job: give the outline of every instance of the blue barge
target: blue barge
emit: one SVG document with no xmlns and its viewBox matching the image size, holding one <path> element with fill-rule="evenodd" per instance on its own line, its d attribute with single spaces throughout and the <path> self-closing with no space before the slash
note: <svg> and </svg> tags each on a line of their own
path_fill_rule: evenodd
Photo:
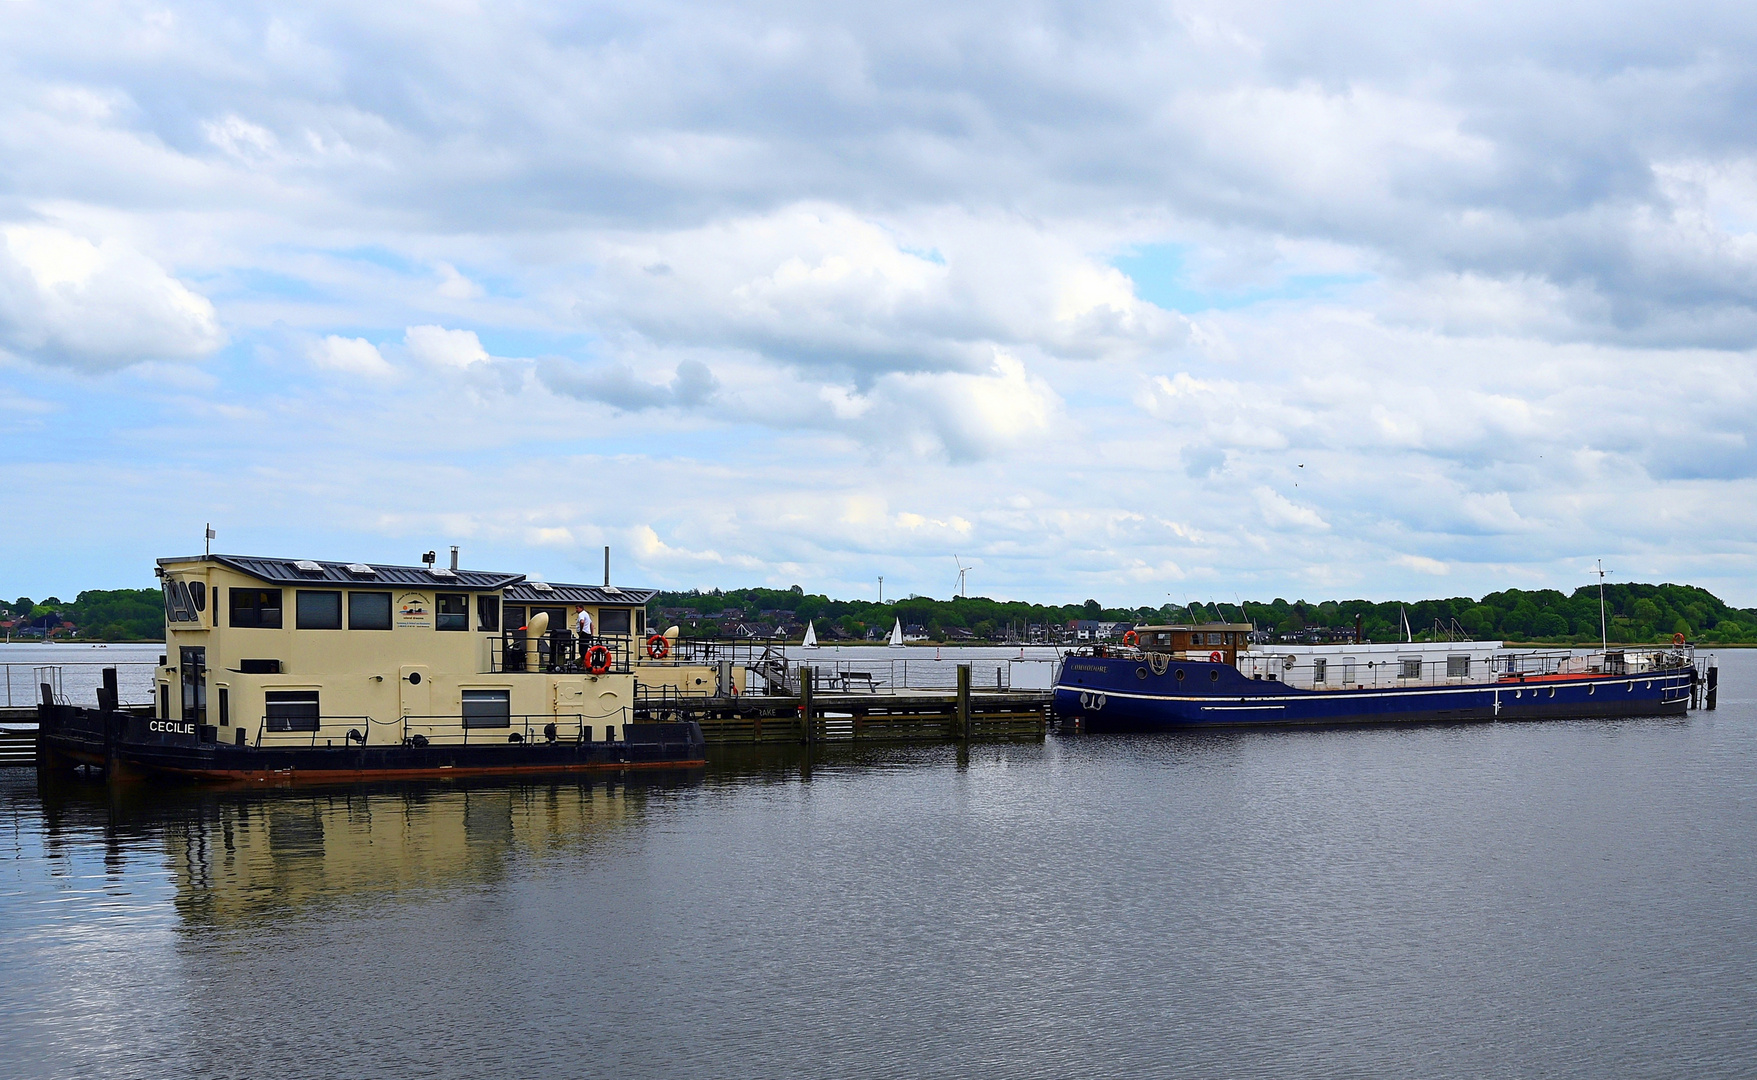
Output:
<svg viewBox="0 0 1757 1080">
<path fill-rule="evenodd" d="M 1682 641 L 1669 648 L 1602 650 L 1587 655 L 1570 651 L 1509 650 L 1500 642 L 1405 643 L 1243 648 L 1246 627 L 1148 627 L 1125 647 L 1095 646 L 1066 656 L 1054 686 L 1053 709 L 1062 727 L 1093 732 L 1251 726 L 1455 722 L 1559 718 L 1682 715 L 1701 699 L 1705 687 L 1712 708 L 1716 669 L 1701 669 L 1692 649 Z"/>
</svg>

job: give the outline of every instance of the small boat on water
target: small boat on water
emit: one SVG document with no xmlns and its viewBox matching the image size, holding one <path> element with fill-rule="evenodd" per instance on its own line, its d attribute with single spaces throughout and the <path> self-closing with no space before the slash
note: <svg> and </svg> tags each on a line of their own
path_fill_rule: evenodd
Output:
<svg viewBox="0 0 1757 1080">
<path fill-rule="evenodd" d="M 806 629 L 802 643 L 802 648 L 811 649 L 819 648 L 815 630 L 814 622 L 808 620 L 808 625 Z"/>
<path fill-rule="evenodd" d="M 1592 652 L 1509 648 L 1501 641 L 1371 643 L 1250 646 L 1248 623 L 1146 626 L 1129 631 L 1122 646 L 1094 644 L 1064 658 L 1054 686 L 1053 710 L 1063 725 L 1086 731 L 1130 731 L 1239 726 L 1469 721 L 1683 714 L 1700 699 L 1713 709 L 1719 673 L 1710 656 L 1704 664 L 1681 636 L 1669 646 L 1600 649 Z"/>
<path fill-rule="evenodd" d="M 903 630 L 899 617 L 895 620 L 893 628 L 889 638 L 888 645 L 893 648 L 901 648 L 905 647 Z"/>
<path fill-rule="evenodd" d="M 45 685 L 38 711 L 40 765 L 51 770 L 93 765 L 113 778 L 137 773 L 200 780 L 303 782 L 689 767 L 703 765 L 706 746 L 698 723 L 642 723 L 636 692 L 733 693 L 731 664 L 697 664 L 674 654 L 676 632 L 646 635 L 645 606 L 653 590 L 549 583 L 517 574 L 459 569 L 454 548 L 451 568 L 213 555 L 158 560 L 166 611 L 166 648 L 155 674 L 153 703 L 133 708 L 118 702 L 115 669 L 107 667 L 96 709 L 68 704 Z"/>
</svg>

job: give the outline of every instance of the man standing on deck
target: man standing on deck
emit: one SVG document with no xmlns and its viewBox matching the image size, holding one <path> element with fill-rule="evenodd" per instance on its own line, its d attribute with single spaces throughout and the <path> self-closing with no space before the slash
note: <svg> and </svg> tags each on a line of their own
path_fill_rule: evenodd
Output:
<svg viewBox="0 0 1757 1080">
<path fill-rule="evenodd" d="M 593 634 L 593 624 L 587 608 L 581 607 L 578 614 L 578 635 L 582 650 Z"/>
</svg>

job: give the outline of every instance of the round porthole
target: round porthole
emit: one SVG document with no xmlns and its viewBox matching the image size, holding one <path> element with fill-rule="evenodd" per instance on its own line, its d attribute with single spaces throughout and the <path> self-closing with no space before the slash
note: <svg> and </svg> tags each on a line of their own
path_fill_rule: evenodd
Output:
<svg viewBox="0 0 1757 1080">
<path fill-rule="evenodd" d="M 407 678 L 409 683 L 412 685 L 419 685 L 422 680 L 422 676 L 420 672 L 416 671 L 409 674 Z"/>
<path fill-rule="evenodd" d="M 1595 694 L 1596 690 L 1596 686 L 1588 686 L 1588 692 L 1589 696 Z"/>
<path fill-rule="evenodd" d="M 1633 682 L 1631 681 L 1626 688 L 1627 692 L 1631 692 L 1632 693 L 1635 688 Z"/>
<path fill-rule="evenodd" d="M 1210 678 L 1211 682 L 1218 682 L 1220 677 L 1217 669 L 1210 669 Z"/>
<path fill-rule="evenodd" d="M 1644 683 L 1644 689 L 1652 689 L 1652 684 L 1651 680 Z"/>
<path fill-rule="evenodd" d="M 1175 669 L 1175 678 L 1179 681 L 1185 680 L 1185 671 L 1182 669 Z"/>
<path fill-rule="evenodd" d="M 1522 698 L 1523 694 L 1523 690 L 1515 690 L 1515 699 Z"/>
<path fill-rule="evenodd" d="M 1137 678 L 1143 680 L 1148 677 L 1148 671 L 1146 667 L 1137 667 L 1136 672 Z"/>
<path fill-rule="evenodd" d="M 1556 688 L 1550 687 L 1548 692 L 1548 696 L 1552 698 L 1556 696 Z"/>
</svg>

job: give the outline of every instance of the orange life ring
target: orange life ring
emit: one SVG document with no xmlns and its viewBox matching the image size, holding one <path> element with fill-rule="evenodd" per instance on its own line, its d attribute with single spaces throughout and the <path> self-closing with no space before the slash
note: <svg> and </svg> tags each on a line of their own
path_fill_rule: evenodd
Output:
<svg viewBox="0 0 1757 1080">
<path fill-rule="evenodd" d="M 1122 637 L 1123 644 L 1128 647 L 1134 647 L 1137 643 L 1139 639 L 1137 632 L 1132 629 L 1125 631 Z"/>
<path fill-rule="evenodd" d="M 1222 653 L 1218 651 L 1214 651 L 1209 654 L 1209 662 L 1219 663 L 1223 661 L 1224 658 Z"/>
<path fill-rule="evenodd" d="M 654 634 L 646 641 L 646 650 L 649 657 L 656 660 L 665 658 L 669 654 L 670 648 L 669 641 L 662 634 Z"/>
<path fill-rule="evenodd" d="M 605 645 L 594 645 L 587 651 L 586 658 L 588 671 L 594 674 L 602 674 L 608 672 L 612 666 L 613 658 L 609 649 Z"/>
<path fill-rule="evenodd" d="M 1687 641 L 1686 635 L 1682 633 L 1674 633 L 1672 640 L 1673 644 L 1678 645 L 1684 645 Z"/>
</svg>

